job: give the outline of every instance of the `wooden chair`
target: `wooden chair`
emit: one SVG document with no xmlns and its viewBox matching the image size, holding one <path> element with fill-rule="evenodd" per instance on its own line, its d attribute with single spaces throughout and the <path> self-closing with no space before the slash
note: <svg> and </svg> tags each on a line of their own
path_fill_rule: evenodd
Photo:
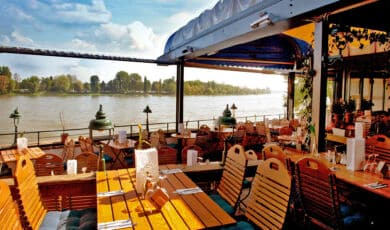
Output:
<svg viewBox="0 0 390 230">
<path fill-rule="evenodd" d="M 67 138 L 64 143 L 63 151 L 61 156 L 63 161 L 63 162 L 67 162 L 67 160 L 72 159 L 74 159 L 75 147 L 75 143 L 73 139 Z"/>
<path fill-rule="evenodd" d="M 81 151 L 82 152 L 87 152 L 94 153 L 95 151 L 93 147 L 93 141 L 88 137 L 79 136 L 79 138 L 78 138 Z"/>
<path fill-rule="evenodd" d="M 36 176 L 49 176 L 54 174 L 55 175 L 60 175 L 64 174 L 64 164 L 62 159 L 58 155 L 47 153 L 36 159 L 34 165 Z"/>
<path fill-rule="evenodd" d="M 0 180 L 0 217 L 1 229 L 23 230 L 21 229 L 23 229 L 18 212 L 16 204 L 13 199 L 8 185 L 4 182 Z"/>
<path fill-rule="evenodd" d="M 349 225 L 348 228 L 353 226 L 363 230 L 366 227 L 363 216 L 359 213 L 349 213 L 352 209 L 347 205 L 343 204 L 340 202 L 338 189 L 336 183 L 336 178 L 334 173 L 323 163 L 316 159 L 308 157 L 304 157 L 295 163 L 295 171 L 294 173 L 298 198 L 305 216 L 305 224 L 314 224 L 324 229 L 326 228 L 341 229 Z"/>
<path fill-rule="evenodd" d="M 209 196 L 227 212 L 232 215 L 233 215 L 239 206 L 241 193 L 242 193 L 243 184 L 245 177 L 247 162 L 244 149 L 241 145 L 237 144 L 229 149 L 227 154 L 223 171 L 221 179 L 217 189 L 217 194 L 213 194 Z"/>
<path fill-rule="evenodd" d="M 16 196 L 23 229 L 57 229 L 57 227 L 66 225 L 66 227 L 77 229 L 83 217 L 80 217 L 80 222 L 74 223 L 67 219 L 76 216 L 71 210 L 63 211 L 62 210 L 61 202 L 58 202 L 59 206 L 56 211 L 48 211 L 44 206 L 40 194 L 36 177 L 35 175 L 33 163 L 27 156 L 21 155 L 17 160 L 14 178 L 16 189 Z M 96 209 L 89 209 L 87 210 L 78 210 L 77 213 L 82 213 L 92 217 L 93 221 L 89 224 L 92 229 L 97 229 L 96 216 Z M 76 226 L 70 226 L 72 225 L 78 225 Z"/>
<path fill-rule="evenodd" d="M 253 180 L 253 184 L 246 206 L 245 216 L 252 222 L 262 229 L 282 229 L 285 221 L 289 205 L 289 201 L 291 189 L 291 178 L 285 164 L 276 158 L 270 158 L 259 164 L 255 176 Z"/>
<path fill-rule="evenodd" d="M 160 140 L 159 133 L 157 132 L 152 132 L 150 136 L 150 143 L 151 147 L 153 147 L 157 149 L 160 147 Z"/>
<path fill-rule="evenodd" d="M 177 150 L 171 147 L 167 146 L 161 146 L 158 150 L 158 159 L 159 165 L 172 164 L 176 164 L 177 162 Z"/>
<path fill-rule="evenodd" d="M 97 171 L 100 169 L 100 161 L 99 156 L 93 153 L 85 152 L 78 154 L 75 158 L 77 161 L 77 169 L 78 173 L 82 173 L 83 172 L 82 170 L 84 166 L 86 168 L 86 172 Z"/>
<path fill-rule="evenodd" d="M 265 160 L 271 158 L 275 158 L 279 160 L 284 163 L 289 171 L 291 171 L 291 161 L 289 157 L 288 157 L 280 146 L 276 144 L 268 144 L 263 148 L 262 153 L 262 159 Z"/>
<path fill-rule="evenodd" d="M 247 160 L 256 160 L 258 159 L 257 155 L 255 151 L 250 149 L 250 150 L 245 151 L 245 155 Z"/>
<path fill-rule="evenodd" d="M 368 155 L 371 154 L 377 154 L 376 159 L 380 161 L 384 161 L 388 164 L 390 164 L 390 138 L 384 135 L 378 134 L 380 135 L 375 135 L 369 138 L 367 138 L 366 143 L 366 152 Z"/>
<path fill-rule="evenodd" d="M 196 150 L 198 153 L 198 157 L 202 157 L 203 153 L 203 151 L 201 147 L 196 145 L 189 145 L 185 146 L 182 150 L 181 155 L 182 153 L 182 163 L 186 164 L 187 160 L 187 154 L 188 150 Z"/>
</svg>

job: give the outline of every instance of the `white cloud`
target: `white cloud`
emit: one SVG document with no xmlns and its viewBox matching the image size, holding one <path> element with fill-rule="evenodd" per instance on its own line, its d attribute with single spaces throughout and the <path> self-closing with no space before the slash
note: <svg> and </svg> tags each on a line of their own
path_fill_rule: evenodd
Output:
<svg viewBox="0 0 390 230">
<path fill-rule="evenodd" d="M 85 40 L 86 38 L 97 47 L 99 51 L 112 53 L 121 55 L 145 58 L 155 58 L 161 54 L 163 49 L 162 47 L 165 41 L 165 36 L 160 36 L 154 33 L 153 29 L 144 25 L 142 22 L 136 21 L 126 25 L 111 23 L 103 24 L 95 30 L 92 36 L 85 34 L 79 36 Z"/>
<path fill-rule="evenodd" d="M 71 50 L 84 51 L 89 51 L 87 52 L 96 51 L 96 46 L 93 44 L 86 41 L 82 40 L 75 38 L 77 39 L 72 39 L 72 40 L 69 46 Z"/>
<path fill-rule="evenodd" d="M 17 31 L 13 31 L 11 34 L 12 39 L 13 37 L 13 42 L 11 42 L 20 46 L 24 46 L 29 47 L 34 46 L 34 41 L 32 39 L 25 36 L 24 36 Z"/>
<path fill-rule="evenodd" d="M 27 11 L 28 9 L 34 17 L 42 19 L 49 23 L 81 24 L 95 23 L 106 23 L 110 21 L 112 16 L 110 12 L 106 8 L 103 0 L 93 0 L 91 4 L 71 3 L 66 2 L 62 1 L 51 1 L 50 3 L 46 3 L 41 1 L 32 1 L 28 4 L 25 5 Z"/>
</svg>

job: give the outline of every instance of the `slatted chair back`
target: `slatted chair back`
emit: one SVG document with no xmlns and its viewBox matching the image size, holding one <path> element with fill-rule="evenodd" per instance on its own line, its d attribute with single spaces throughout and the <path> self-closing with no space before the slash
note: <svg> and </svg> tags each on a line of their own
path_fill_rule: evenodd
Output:
<svg viewBox="0 0 390 230">
<path fill-rule="evenodd" d="M 73 139 L 69 138 L 67 138 L 64 143 L 63 151 L 61 156 L 64 163 L 65 162 L 68 160 L 73 159 L 74 159 L 75 147 L 75 143 Z"/>
<path fill-rule="evenodd" d="M 375 135 L 371 137 L 366 140 L 366 154 L 378 154 L 376 158 L 377 160 L 384 161 L 388 164 L 390 164 L 390 138 L 384 135 L 378 134 L 380 135 Z"/>
<path fill-rule="evenodd" d="M 189 145 L 185 146 L 182 150 L 181 155 L 182 153 L 182 162 L 185 163 L 187 162 L 187 154 L 188 150 L 196 150 L 198 153 L 198 157 L 202 157 L 203 153 L 203 151 L 201 147 L 196 145 Z"/>
<path fill-rule="evenodd" d="M 291 127 L 287 126 L 284 126 L 280 128 L 279 131 L 279 135 L 292 135 L 293 131 Z"/>
<path fill-rule="evenodd" d="M 256 122 L 256 131 L 258 135 L 262 136 L 266 136 L 266 126 L 264 122 Z"/>
<path fill-rule="evenodd" d="M 252 121 L 246 121 L 245 124 L 246 133 L 251 134 L 255 132 L 255 127 Z"/>
<path fill-rule="evenodd" d="M 250 150 L 245 151 L 245 155 L 247 160 L 256 160 L 258 159 L 257 155 L 255 151 L 250 149 Z"/>
<path fill-rule="evenodd" d="M 160 140 L 159 133 L 157 132 L 152 132 L 150 136 L 150 143 L 151 147 L 153 147 L 157 149 L 160 147 Z"/>
<path fill-rule="evenodd" d="M 289 201 L 291 190 L 291 178 L 287 169 L 283 162 L 275 158 L 270 158 L 259 164 L 254 178 L 252 184 L 252 188 L 248 200 L 245 215 L 250 221 L 254 223 L 262 229 L 282 229 L 285 221 L 289 205 Z"/>
<path fill-rule="evenodd" d="M 157 130 L 157 131 L 159 135 L 159 138 L 160 146 L 165 145 L 167 145 L 167 141 L 165 136 L 165 132 L 161 129 Z"/>
<path fill-rule="evenodd" d="M 276 144 L 268 144 L 263 148 L 262 153 L 262 159 L 265 160 L 271 158 L 275 158 L 279 160 L 285 164 L 289 172 L 290 170 L 291 172 L 291 160 L 286 154 L 280 146 Z"/>
<path fill-rule="evenodd" d="M 235 211 L 238 206 L 240 198 L 242 191 L 243 182 L 245 178 L 245 174 L 247 163 L 245 152 L 243 146 L 236 144 L 229 149 L 227 154 L 223 171 L 221 179 L 217 189 L 218 194 L 231 206 L 232 206 Z"/>
<path fill-rule="evenodd" d="M 158 150 L 158 159 L 159 165 L 172 164 L 176 164 L 177 162 L 177 151 L 176 149 L 169 146 L 161 146 Z"/>
<path fill-rule="evenodd" d="M 34 165 L 36 176 L 45 176 L 56 175 L 60 175 L 64 174 L 64 164 L 62 158 L 55 154 L 53 154 L 47 153 L 36 159 Z"/>
<path fill-rule="evenodd" d="M 78 138 L 81 151 L 82 152 L 87 152 L 94 153 L 93 142 L 91 138 L 87 137 L 79 136 L 79 138 Z"/>
<path fill-rule="evenodd" d="M 100 168 L 100 163 L 99 156 L 93 153 L 85 152 L 78 154 L 75 158 L 77 161 L 77 169 L 78 173 L 84 172 L 82 171 L 83 167 L 87 168 L 86 169 L 86 172 L 98 171 Z"/>
<path fill-rule="evenodd" d="M 342 227 L 340 210 L 339 207 L 339 199 L 336 187 L 336 181 L 335 176 L 325 164 L 313 158 L 305 157 L 296 162 L 295 167 L 295 172 L 294 174 L 297 186 L 296 187 L 299 200 L 306 216 L 309 221 L 321 227 L 327 228 L 331 227 L 332 228 L 339 229 Z"/>
<path fill-rule="evenodd" d="M 13 200 L 9 187 L 5 182 L 1 181 L 0 182 L 0 217 L 1 229 L 21 230 L 23 229 L 18 212 L 16 204 Z"/>
<path fill-rule="evenodd" d="M 24 229 L 38 229 L 42 222 L 47 212 L 47 211 L 44 207 L 41 199 L 37 181 L 35 174 L 34 167 L 32 162 L 27 156 L 21 155 L 17 160 L 15 172 L 14 177 L 18 199 L 19 213 L 23 216 L 22 226 L 23 224 Z"/>
</svg>

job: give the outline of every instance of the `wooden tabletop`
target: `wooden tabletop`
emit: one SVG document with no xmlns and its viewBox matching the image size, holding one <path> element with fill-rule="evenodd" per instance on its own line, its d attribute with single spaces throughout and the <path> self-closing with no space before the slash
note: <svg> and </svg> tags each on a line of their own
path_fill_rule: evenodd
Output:
<svg viewBox="0 0 390 230">
<path fill-rule="evenodd" d="M 167 191 L 169 195 L 169 201 L 164 204 L 160 210 L 153 205 L 149 200 L 142 199 L 135 189 L 135 168 L 125 169 L 107 171 L 107 175 L 103 172 L 97 172 L 96 176 L 97 189 L 97 193 L 112 191 L 123 190 L 124 194 L 108 197 L 97 197 L 98 223 L 102 223 L 120 220 L 130 220 L 135 224 L 135 229 L 200 229 L 234 224 L 236 221 L 224 211 L 203 192 L 192 194 L 181 195 L 174 192 L 178 189 L 196 187 L 196 184 L 189 179 L 183 172 L 174 173 L 166 175 L 166 179 L 164 179 L 163 186 Z M 176 166 L 162 166 L 162 169 L 168 169 Z"/>
<path fill-rule="evenodd" d="M 381 178 L 378 174 L 368 172 L 364 172 L 361 170 L 356 171 L 350 170 L 344 165 L 340 164 L 336 164 L 334 173 L 335 173 L 337 179 L 375 194 L 379 195 L 388 199 L 390 199 L 390 179 L 385 179 Z M 319 154 L 318 156 L 314 156 L 310 154 L 304 153 L 298 153 L 291 151 L 286 151 L 287 155 L 293 163 L 297 161 L 303 157 L 313 157 L 320 160 L 331 168 L 332 166 L 328 160 L 327 161 L 323 153 Z M 379 182 L 387 184 L 386 188 L 373 189 L 367 186 L 367 185 L 375 182 Z"/>
<path fill-rule="evenodd" d="M 19 153 L 17 149 L 11 149 L 7 150 L 2 150 L 0 153 L 0 162 L 4 163 L 15 162 L 16 162 L 16 157 Z M 35 159 L 45 154 L 45 153 L 41 148 L 37 147 L 31 147 L 22 150 L 21 153 L 25 155 L 27 154 L 28 155 L 30 159 Z"/>
</svg>

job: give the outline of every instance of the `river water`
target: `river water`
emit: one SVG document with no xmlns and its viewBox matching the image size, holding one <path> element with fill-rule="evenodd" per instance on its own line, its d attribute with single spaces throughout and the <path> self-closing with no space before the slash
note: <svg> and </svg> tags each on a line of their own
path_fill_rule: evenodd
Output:
<svg viewBox="0 0 390 230">
<path fill-rule="evenodd" d="M 176 100 L 174 96 L 114 96 L 0 96 L 0 102 L 1 106 L 0 115 L 0 133 L 6 133 L 13 132 L 14 128 L 13 121 L 8 117 L 17 106 L 22 116 L 20 120 L 19 131 L 57 130 L 62 129 L 59 112 L 63 112 L 66 129 L 77 128 L 84 128 L 88 127 L 89 121 L 94 118 L 100 104 L 102 104 L 107 117 L 116 125 L 121 125 L 145 123 L 146 116 L 142 111 L 148 104 L 152 111 L 149 115 L 149 123 L 170 122 L 175 122 L 175 116 Z M 236 117 L 245 116 L 263 115 L 274 114 L 283 114 L 285 109 L 283 106 L 283 92 L 276 92 L 265 95 L 225 96 L 184 96 L 184 120 L 196 120 L 216 118 L 221 115 L 226 105 L 234 103 L 238 108 L 236 112 Z M 0 144 L 2 137 L 0 135 Z"/>
</svg>

